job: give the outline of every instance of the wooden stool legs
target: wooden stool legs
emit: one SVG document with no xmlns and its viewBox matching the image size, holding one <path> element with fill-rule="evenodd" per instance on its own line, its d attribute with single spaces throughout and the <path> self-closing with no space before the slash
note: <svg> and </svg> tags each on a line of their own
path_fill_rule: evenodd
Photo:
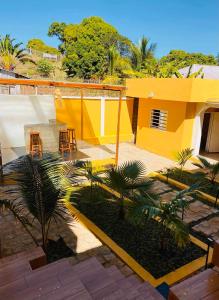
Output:
<svg viewBox="0 0 219 300">
<path fill-rule="evenodd" d="M 31 132 L 30 135 L 30 154 L 32 157 L 36 155 L 40 157 L 41 159 L 42 157 L 42 145 L 39 132 Z"/>
<path fill-rule="evenodd" d="M 60 130 L 59 133 L 59 151 L 62 155 L 65 152 L 71 152 L 71 147 L 70 145 L 68 131 L 66 130 Z"/>
<path fill-rule="evenodd" d="M 68 131 L 68 135 L 71 148 L 73 151 L 77 151 L 77 147 L 76 136 L 75 129 L 71 128 L 68 128 L 67 131 Z"/>
</svg>

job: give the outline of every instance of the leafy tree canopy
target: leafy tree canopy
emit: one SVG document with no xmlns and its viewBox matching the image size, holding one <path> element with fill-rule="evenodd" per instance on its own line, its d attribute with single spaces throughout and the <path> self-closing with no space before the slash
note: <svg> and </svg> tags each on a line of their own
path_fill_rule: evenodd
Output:
<svg viewBox="0 0 219 300">
<path fill-rule="evenodd" d="M 58 23 L 56 22 L 51 24 L 48 34 L 51 36 L 57 36 L 61 42 L 60 49 L 65 53 L 64 66 L 68 75 L 71 76 L 76 76 L 86 78 L 90 78 L 94 76 L 102 78 L 109 70 L 109 62 L 108 58 L 109 54 L 109 48 L 113 45 L 115 45 L 119 54 L 124 56 L 128 55 L 129 47 L 131 43 L 128 39 L 120 35 L 116 29 L 111 25 L 105 22 L 101 17 L 92 17 L 86 18 L 79 24 L 72 24 Z"/>
<path fill-rule="evenodd" d="M 176 67 L 178 69 L 195 64 L 211 65 L 215 65 L 218 63 L 213 55 L 207 55 L 200 53 L 189 53 L 185 51 L 181 50 L 171 50 L 168 55 L 164 56 L 160 59 L 160 64 L 162 65 L 171 64 L 172 67 Z"/>
<path fill-rule="evenodd" d="M 55 54 L 59 54 L 59 53 L 58 49 L 55 48 L 47 45 L 40 39 L 33 39 L 29 40 L 27 44 L 27 48 L 29 48 L 40 51 L 46 53 Z"/>
</svg>

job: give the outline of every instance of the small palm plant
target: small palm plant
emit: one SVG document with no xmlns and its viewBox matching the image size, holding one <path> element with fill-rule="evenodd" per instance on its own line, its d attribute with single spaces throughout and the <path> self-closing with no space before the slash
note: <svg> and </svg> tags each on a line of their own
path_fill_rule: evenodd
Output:
<svg viewBox="0 0 219 300">
<path fill-rule="evenodd" d="M 93 189 L 95 184 L 98 183 L 102 183 L 103 181 L 102 177 L 101 179 L 101 173 L 102 175 L 105 171 L 106 170 L 102 168 L 98 168 L 93 166 L 91 161 L 78 161 L 72 163 L 72 167 L 71 172 L 77 176 L 81 176 L 86 178 L 90 183 L 90 200 L 92 199 L 93 193 Z"/>
<path fill-rule="evenodd" d="M 181 169 L 181 171 L 182 171 L 187 161 L 192 157 L 193 153 L 193 149 L 189 148 L 186 148 L 182 150 L 177 153 L 176 158 L 177 162 Z"/>
<path fill-rule="evenodd" d="M 206 176 L 210 181 L 212 185 L 214 185 L 216 178 L 219 173 L 219 162 L 215 163 L 211 163 L 206 159 L 202 157 L 198 156 L 199 162 L 195 163 L 192 164 L 196 166 L 199 168 L 204 171 L 200 174 L 203 174 L 203 176 Z"/>
<path fill-rule="evenodd" d="M 42 159 L 33 159 L 28 155 L 14 165 L 18 175 L 15 175 L 14 179 L 16 180 L 18 186 L 18 190 L 14 192 L 19 192 L 23 198 L 18 204 L 17 211 L 27 210 L 32 219 L 37 222 L 40 227 L 42 238 L 42 244 L 45 251 L 46 249 L 49 232 L 52 220 L 56 221 L 60 219 L 64 219 L 68 216 L 64 204 L 64 199 L 72 189 L 65 175 L 65 169 L 58 156 L 49 155 Z"/>
<path fill-rule="evenodd" d="M 120 166 L 114 167 L 106 171 L 104 180 L 106 184 L 111 188 L 116 190 L 119 194 L 118 202 L 120 207 L 119 212 L 119 218 L 124 219 L 125 215 L 125 198 L 126 196 L 132 199 L 135 195 L 137 191 L 142 194 L 149 190 L 151 186 L 151 180 L 145 177 L 146 169 L 141 161 L 130 161 L 124 163 Z"/>
<path fill-rule="evenodd" d="M 159 199 L 159 195 L 155 198 L 148 195 L 137 197 L 132 202 L 129 206 L 129 212 L 128 217 L 130 221 L 136 224 L 141 224 L 148 220 L 153 219 L 157 220 L 160 228 L 161 233 L 159 237 L 160 241 L 161 250 L 165 250 L 168 243 L 166 243 L 167 237 L 169 238 L 169 233 L 171 233 L 175 241 L 179 247 L 184 247 L 189 240 L 189 233 L 187 225 L 183 221 L 181 217 L 183 211 L 189 208 L 189 202 L 185 200 L 185 195 L 191 195 L 197 191 L 199 184 L 197 183 L 189 188 L 184 190 L 177 193 L 175 197 L 168 202 L 163 202 Z"/>
</svg>

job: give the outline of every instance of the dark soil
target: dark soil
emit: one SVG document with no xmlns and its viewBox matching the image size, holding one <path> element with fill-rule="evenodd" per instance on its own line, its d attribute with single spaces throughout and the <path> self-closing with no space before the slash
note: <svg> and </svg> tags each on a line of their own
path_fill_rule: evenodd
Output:
<svg viewBox="0 0 219 300">
<path fill-rule="evenodd" d="M 50 263 L 60 259 L 63 258 L 69 257 L 75 255 L 75 254 L 72 250 L 72 249 L 67 246 L 63 238 L 61 236 L 57 241 L 51 240 L 48 241 L 46 255 L 47 253 L 47 262 Z"/>
<path fill-rule="evenodd" d="M 81 195 L 76 199 L 72 199 L 74 205 L 100 228 L 140 264 L 156 278 L 158 278 L 204 255 L 206 252 L 194 244 L 190 242 L 185 249 L 179 249 L 170 234 L 168 233 L 166 237 L 167 246 L 165 250 L 161 250 L 160 243 L 161 229 L 157 222 L 153 220 L 145 222 L 142 226 L 132 224 L 127 220 L 118 219 L 119 209 L 117 202 L 111 194 L 98 187 L 96 187 L 92 194 L 92 202 L 90 199 L 90 191 L 89 186 L 85 188 L 81 189 Z"/>
</svg>

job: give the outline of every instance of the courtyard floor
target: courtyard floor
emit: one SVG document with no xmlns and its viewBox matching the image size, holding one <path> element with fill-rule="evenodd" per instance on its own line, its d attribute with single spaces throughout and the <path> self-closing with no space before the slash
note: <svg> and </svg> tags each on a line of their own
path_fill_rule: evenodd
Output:
<svg viewBox="0 0 219 300">
<path fill-rule="evenodd" d="M 162 169 L 166 167 L 171 167 L 175 165 L 175 162 L 169 159 L 139 148 L 135 145 L 131 143 L 120 143 L 119 154 L 119 162 L 120 164 L 126 161 L 131 160 L 141 160 L 145 165 L 148 173 Z M 78 152 L 72 152 L 71 155 L 66 155 L 66 159 L 71 160 L 80 159 L 99 160 L 106 159 L 115 158 L 116 144 L 96 145 L 92 145 L 84 141 L 78 141 Z M 19 147 L 17 148 L 12 148 L 2 149 L 3 165 L 27 153 L 25 147 Z"/>
</svg>

